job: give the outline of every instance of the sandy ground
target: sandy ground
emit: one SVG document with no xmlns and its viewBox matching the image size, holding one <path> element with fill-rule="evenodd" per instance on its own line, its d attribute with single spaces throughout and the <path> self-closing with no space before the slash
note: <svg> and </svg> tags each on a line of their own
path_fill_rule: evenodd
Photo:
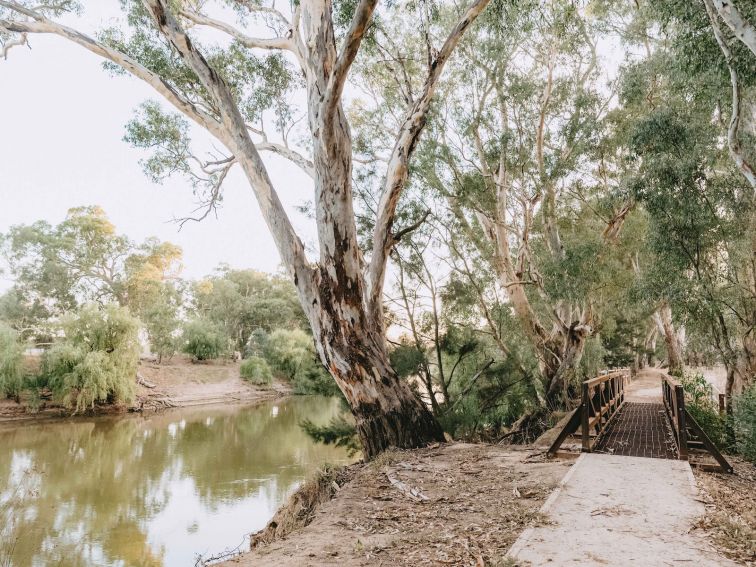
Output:
<svg viewBox="0 0 756 567">
<path fill-rule="evenodd" d="M 662 390 L 661 381 L 665 373 L 661 371 L 653 369 L 646 369 L 641 371 L 626 385 L 625 398 L 625 402 L 648 403 L 660 403 L 662 400 Z"/>
<path fill-rule="evenodd" d="M 502 565 L 506 552 L 521 531 L 539 519 L 539 508 L 570 466 L 570 461 L 545 461 L 524 449 L 487 445 L 474 445 L 458 443 L 420 450 L 391 452 L 366 465 L 358 465 L 352 480 L 340 488 L 334 498 L 317 508 L 309 525 L 269 544 L 263 544 L 247 554 L 223 564 L 227 567 L 252 566 L 302 567 L 311 566 L 436 566 L 443 565 L 480 567 Z"/>
<path fill-rule="evenodd" d="M 269 387 L 258 387 L 242 379 L 239 373 L 239 363 L 223 362 L 192 363 L 187 357 L 176 356 L 172 360 L 159 365 L 149 361 L 140 361 L 138 373 L 152 388 L 137 384 L 136 399 L 132 405 L 117 407 L 101 406 L 97 408 L 96 413 L 101 414 L 118 413 L 130 411 L 157 411 L 169 408 L 191 407 L 200 405 L 246 403 L 276 398 L 291 392 L 287 384 L 275 382 Z M 42 408 L 35 413 L 28 411 L 24 404 L 16 404 L 13 400 L 0 400 L 0 421 L 41 420 L 69 416 L 69 411 L 50 402 L 45 402 Z"/>
<path fill-rule="evenodd" d="M 697 491 L 690 466 L 684 461 L 610 455 L 583 454 L 541 511 L 547 516 L 544 523 L 523 533 L 510 551 L 510 557 L 520 564 L 536 566 L 549 565 L 597 567 L 608 565 L 641 565 L 645 567 L 659 567 L 682 564 L 704 567 L 727 567 L 736 565 L 716 551 L 704 533 L 690 533 L 697 520 L 704 512 L 704 506 Z"/>
</svg>

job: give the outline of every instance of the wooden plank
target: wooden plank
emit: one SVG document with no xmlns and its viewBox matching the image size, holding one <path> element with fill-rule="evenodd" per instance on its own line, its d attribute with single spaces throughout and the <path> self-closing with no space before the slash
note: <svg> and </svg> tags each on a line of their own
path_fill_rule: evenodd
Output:
<svg viewBox="0 0 756 567">
<path fill-rule="evenodd" d="M 546 453 L 550 456 L 554 456 L 565 440 L 568 436 L 577 431 L 581 424 L 582 412 L 582 407 L 580 406 L 574 410 L 573 409 L 572 415 Z"/>
</svg>

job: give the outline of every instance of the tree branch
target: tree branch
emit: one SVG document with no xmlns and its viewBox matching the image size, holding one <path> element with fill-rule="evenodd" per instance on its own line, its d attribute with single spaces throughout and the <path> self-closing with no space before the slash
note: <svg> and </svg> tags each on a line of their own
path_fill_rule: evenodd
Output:
<svg viewBox="0 0 756 567">
<path fill-rule="evenodd" d="M 265 38 L 259 38 L 248 36 L 240 30 L 220 20 L 208 17 L 196 12 L 190 11 L 182 8 L 179 13 L 183 17 L 195 24 L 210 27 L 226 33 L 248 48 L 254 48 L 274 50 L 287 50 L 296 53 L 294 44 L 290 39 L 285 37 Z"/>
<path fill-rule="evenodd" d="M 170 11 L 166 0 L 143 0 L 144 5 L 153 18 L 159 30 L 170 42 L 182 58 L 197 75 L 200 81 L 213 97 L 219 109 L 222 129 L 219 138 L 232 152 L 243 169 L 253 189 L 263 217 L 275 241 L 284 264 L 299 283 L 299 291 L 309 297 L 313 292 L 313 273 L 307 262 L 303 244 L 295 232 L 269 177 L 267 170 L 247 130 L 246 125 L 230 90 L 221 77 L 208 63 L 202 54 L 198 51 Z"/>
<path fill-rule="evenodd" d="M 267 142 L 261 142 L 254 145 L 260 151 L 267 151 L 278 154 L 292 162 L 302 169 L 309 177 L 314 178 L 315 176 L 314 164 L 304 156 L 282 144 Z"/>
<path fill-rule="evenodd" d="M 717 12 L 722 19 L 730 28 L 736 37 L 742 42 L 756 55 L 756 28 L 742 17 L 740 13 L 735 6 L 732 0 L 712 0 Z M 706 1 L 707 8 L 710 8 L 708 1 Z"/>
<path fill-rule="evenodd" d="M 424 223 L 431 212 L 430 210 L 426 210 L 422 217 L 414 223 L 394 233 L 393 238 L 394 242 L 397 243 L 406 235 L 420 227 Z"/>
<path fill-rule="evenodd" d="M 379 203 L 373 237 L 373 251 L 368 269 L 367 288 L 367 304 L 372 316 L 379 320 L 379 315 L 382 309 L 381 301 L 387 263 L 390 251 L 395 242 L 391 233 L 399 198 L 408 178 L 409 159 L 425 126 L 427 114 L 439 79 L 446 63 L 466 30 L 485 9 L 490 0 L 475 0 L 467 9 L 450 33 L 431 65 L 421 94 L 415 101 L 402 125 L 390 157 L 382 195 Z"/>
<path fill-rule="evenodd" d="M 357 55 L 362 40 L 370 22 L 378 0 L 361 0 L 355 11 L 349 29 L 343 42 L 341 51 L 338 56 L 328 82 L 324 104 L 324 114 L 326 123 L 333 119 L 333 110 L 340 100 L 349 70 Z"/>
<path fill-rule="evenodd" d="M 756 173 L 752 167 L 745 159 L 738 138 L 738 133 L 740 121 L 740 97 L 739 78 L 732 59 L 732 53 L 724 38 L 713 8 L 713 3 L 717 0 L 704 0 L 705 7 L 710 21 L 713 33 L 726 61 L 729 71 L 732 91 L 731 114 L 728 130 L 728 145 L 731 157 L 741 172 L 748 181 L 754 190 L 756 190 Z"/>
<path fill-rule="evenodd" d="M 200 109 L 155 73 L 151 71 L 132 58 L 116 50 L 111 48 L 76 30 L 49 20 L 44 16 L 15 2 L 6 0 L 0 0 L 0 6 L 10 9 L 31 18 L 35 21 L 0 20 L 0 28 L 16 33 L 25 34 L 32 33 L 57 35 L 81 46 L 93 53 L 111 61 L 138 78 L 146 82 L 162 95 L 180 111 L 218 137 L 219 133 L 219 126 L 215 118 Z"/>
</svg>

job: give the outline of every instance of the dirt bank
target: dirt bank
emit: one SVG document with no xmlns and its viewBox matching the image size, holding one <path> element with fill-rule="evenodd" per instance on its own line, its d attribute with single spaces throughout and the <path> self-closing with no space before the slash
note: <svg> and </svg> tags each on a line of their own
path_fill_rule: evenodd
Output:
<svg viewBox="0 0 756 567">
<path fill-rule="evenodd" d="M 563 461 L 546 461 L 527 450 L 508 447 L 456 443 L 421 450 L 389 452 L 368 464 L 354 465 L 348 472 L 334 479 L 339 486 L 328 477 L 319 492 L 306 486 L 302 490 L 310 494 L 295 494 L 287 505 L 273 519 L 266 530 L 252 540 L 260 542 L 253 551 L 224 563 L 225 567 L 254 566 L 300 567 L 311 566 L 401 566 L 446 565 L 479 567 L 505 565 L 504 555 L 522 530 L 539 520 L 538 510 L 572 463 Z M 336 496 L 311 509 L 304 500 L 321 500 L 322 489 Z"/>
<path fill-rule="evenodd" d="M 268 387 L 254 386 L 240 377 L 238 362 L 214 362 L 193 363 L 188 358 L 177 356 L 170 361 L 159 365 L 149 361 L 141 361 L 138 370 L 141 383 L 137 385 L 135 402 L 128 406 L 98 406 L 92 413 L 99 415 L 130 412 L 149 412 L 172 408 L 190 407 L 199 405 L 247 403 L 279 397 L 290 393 L 290 386 L 277 381 Z M 71 411 L 45 400 L 37 412 L 32 412 L 25 403 L 18 404 L 11 400 L 3 399 L 0 403 L 0 422 L 27 420 L 43 420 L 69 416 Z"/>
</svg>

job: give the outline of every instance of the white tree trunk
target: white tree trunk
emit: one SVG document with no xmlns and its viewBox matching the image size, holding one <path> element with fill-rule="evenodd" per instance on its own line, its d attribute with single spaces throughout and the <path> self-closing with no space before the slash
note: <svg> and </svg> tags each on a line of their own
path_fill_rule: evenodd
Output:
<svg viewBox="0 0 756 567">
<path fill-rule="evenodd" d="M 722 19 L 730 28 L 735 36 L 747 46 L 756 57 L 756 29 L 753 24 L 744 19 L 732 0 L 711 0 L 716 8 L 717 12 Z"/>
</svg>

